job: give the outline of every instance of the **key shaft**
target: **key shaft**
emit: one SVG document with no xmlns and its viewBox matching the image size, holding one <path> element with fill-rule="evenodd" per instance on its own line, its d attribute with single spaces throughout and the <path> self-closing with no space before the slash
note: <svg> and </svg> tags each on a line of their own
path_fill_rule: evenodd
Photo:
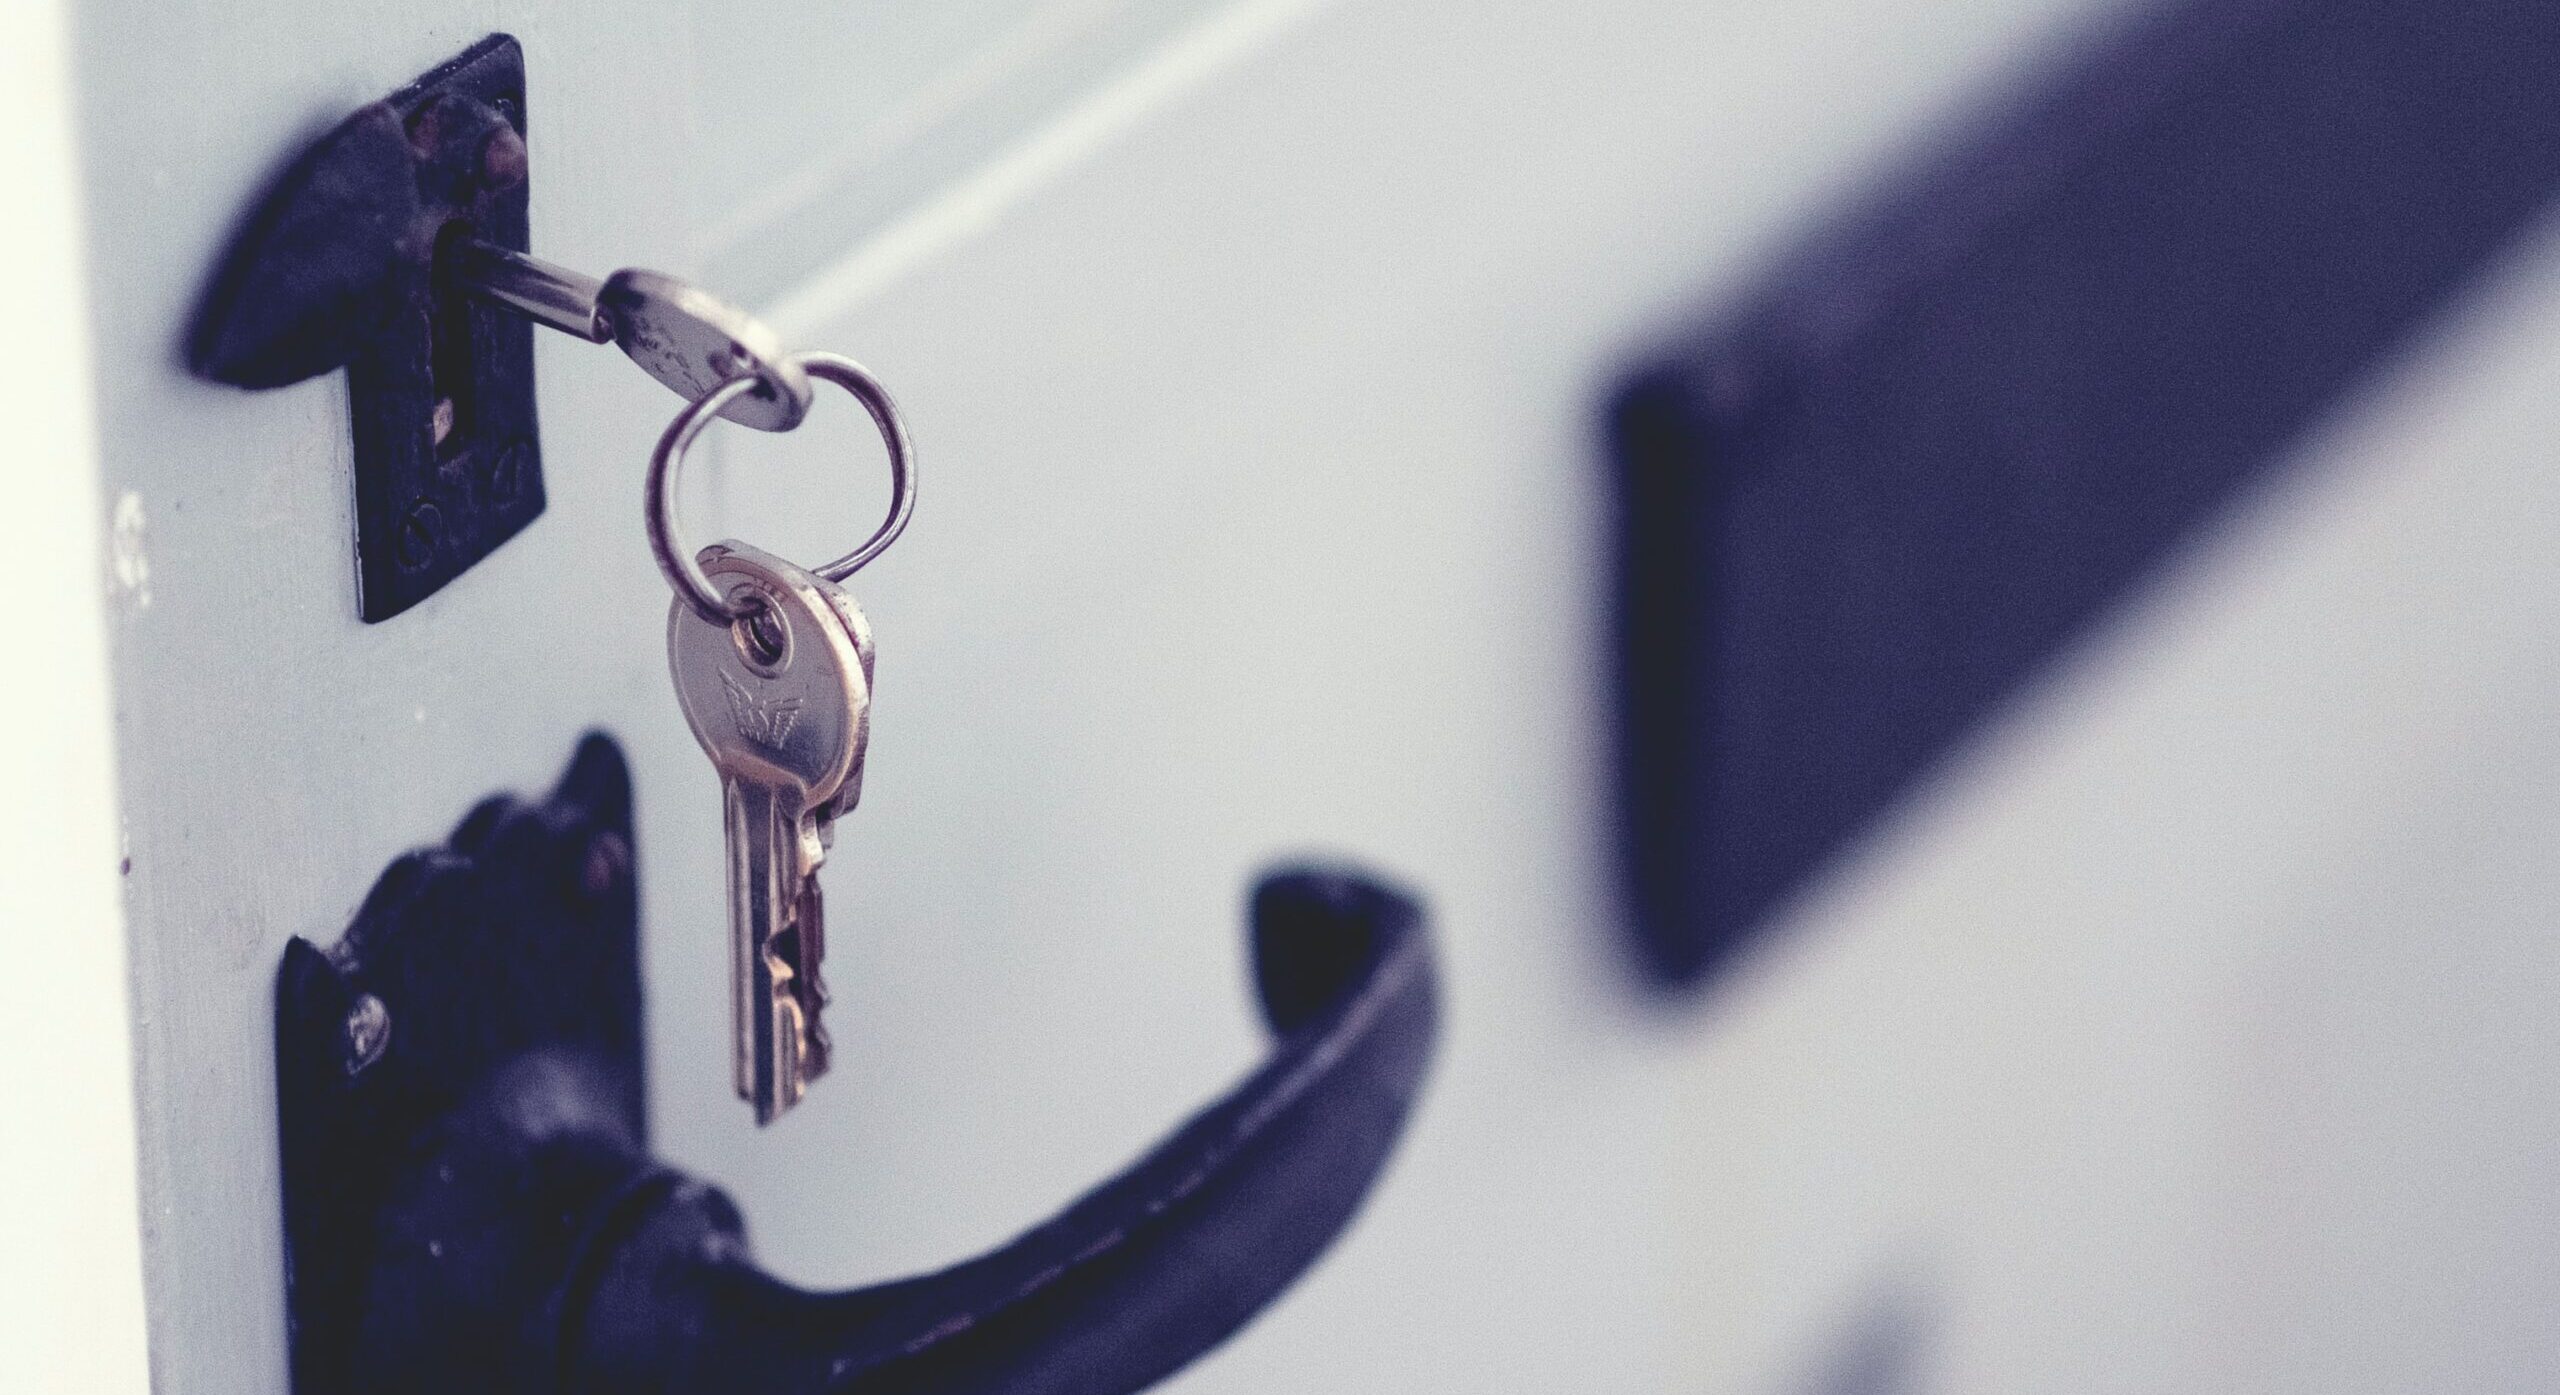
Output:
<svg viewBox="0 0 2560 1395">
<path fill-rule="evenodd" d="M 788 787 L 734 777 L 724 780 L 732 936 L 736 1088 L 757 1108 L 759 1122 L 767 1122 L 795 1104 L 828 1063 L 824 1035 L 817 1013 L 824 1001 L 813 949 L 823 937 L 823 911 L 816 873 L 825 851 L 814 822 Z"/>
</svg>

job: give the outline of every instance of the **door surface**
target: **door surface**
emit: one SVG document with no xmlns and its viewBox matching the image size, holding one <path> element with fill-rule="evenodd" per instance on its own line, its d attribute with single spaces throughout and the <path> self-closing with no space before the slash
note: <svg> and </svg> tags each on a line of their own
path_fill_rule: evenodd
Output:
<svg viewBox="0 0 2560 1395">
<path fill-rule="evenodd" d="M 2311 446 L 2298 483 L 2240 517 L 1800 906 L 1768 947 L 1696 1005 L 1648 1001 L 1619 962 L 1606 795 L 1600 402 L 1631 353 L 1772 257 L 1822 206 L 2108 14 L 2089 0 L 1792 3 L 1050 0 L 942 6 L 279 3 L 198 8 L 96 0 L 68 13 L 126 941 L 151 1379 L 160 1395 L 284 1388 L 269 990 L 286 939 L 332 940 L 379 869 L 494 788 L 539 786 L 591 726 L 626 743 L 638 783 L 652 1115 L 662 1153 L 734 1191 L 767 1263 L 796 1281 L 852 1284 L 942 1263 L 1045 1215 L 1255 1058 L 1236 928 L 1248 878 L 1287 854 L 1338 851 L 1396 873 L 1430 897 L 1449 960 L 1450 1040 L 1416 1129 L 1362 1221 L 1297 1293 L 1174 1385 L 1181 1390 L 2525 1390 L 2560 1374 L 2548 1313 L 2554 1236 L 2550 893 L 2560 888 L 2553 479 L 2560 252 L 2539 241 Z M 640 264 L 695 274 L 767 313 L 791 340 L 861 358 L 899 394 L 923 456 L 923 497 L 906 539 L 856 581 L 880 647 L 868 785 L 828 864 L 836 1071 L 796 1113 L 761 1132 L 729 1092 L 718 788 L 673 705 L 638 485 L 672 400 L 611 354 L 546 336 L 537 361 L 550 507 L 527 532 L 407 615 L 356 621 L 345 389 L 337 377 L 253 395 L 190 380 L 177 352 L 188 311 L 238 212 L 283 156 L 335 119 L 494 30 L 526 48 L 535 252 L 591 271 Z M 709 527 L 797 557 L 841 552 L 881 506 L 860 418 L 827 399 L 791 439 L 717 435 L 695 506 Z"/>
</svg>

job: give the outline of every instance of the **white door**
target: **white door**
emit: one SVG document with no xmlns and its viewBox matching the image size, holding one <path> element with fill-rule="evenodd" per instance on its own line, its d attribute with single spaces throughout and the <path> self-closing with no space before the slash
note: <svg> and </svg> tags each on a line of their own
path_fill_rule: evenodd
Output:
<svg viewBox="0 0 2560 1395">
<path fill-rule="evenodd" d="M 1608 856 L 1598 403 L 1629 354 L 1750 272 L 1856 178 L 2105 9 L 2093 0 L 1735 3 L 1652 0 L 983 0 L 929 7 L 298 0 L 212 7 L 87 0 L 22 105 L 77 205 L 37 277 L 86 338 L 47 365 L 73 444 L 31 531 L 71 535 L 17 594 L 74 600 L 47 624 L 106 656 L 107 692 L 66 689 L 73 774 L 112 762 L 116 808 L 70 830 L 94 936 L 72 971 L 115 983 L 102 904 L 119 894 L 130 1001 L 95 1000 L 78 1063 L 115 1099 L 130 1042 L 133 1119 L 13 1144 L 7 1177 L 132 1178 L 153 1390 L 178 1395 L 285 1388 L 269 992 L 287 938 L 334 939 L 380 868 L 495 789 L 540 787 L 590 726 L 623 740 L 638 779 L 653 1120 L 661 1153 L 733 1190 L 766 1263 L 794 1281 L 846 1285 L 946 1263 L 1045 1215 L 1251 1063 L 1260 1047 L 1241 983 L 1240 894 L 1257 867 L 1306 849 L 1358 857 L 1427 893 L 1447 950 L 1449 1035 L 1423 1114 L 1360 1224 L 1289 1299 L 1174 1384 L 1185 1391 L 2527 1389 L 2560 1371 L 2546 1330 L 2552 1226 L 2551 983 L 2553 611 L 2548 441 L 2560 253 L 2507 273 L 2500 317 L 2464 320 L 2334 438 L 2299 510 L 2231 537 L 2207 574 L 2134 619 L 2139 666 L 2096 654 L 1798 913 L 1806 923 L 1699 1005 L 1665 1012 L 1624 982 Z M 857 580 L 880 646 L 868 786 L 829 863 L 836 1072 L 786 1121 L 760 1132 L 728 1089 L 718 795 L 663 677 L 666 600 L 640 530 L 640 470 L 674 401 L 611 353 L 546 335 L 538 359 L 549 510 L 532 528 L 413 611 L 371 627 L 355 618 L 346 393 L 338 377 L 251 395 L 189 379 L 177 352 L 189 309 L 239 213 L 280 160 L 331 122 L 494 30 L 526 48 L 537 254 L 578 267 L 677 269 L 758 308 L 797 344 L 861 358 L 899 394 L 924 459 L 922 502 L 904 541 Z M 794 438 L 719 437 L 697 508 L 786 556 L 830 556 L 877 515 L 878 485 L 845 485 L 859 418 L 829 400 Z M 2542 1123 L 2453 1092 L 2481 1057 L 2425 1025 L 2459 1003 Z M 2443 1309 L 2373 1360 L 2338 1357 L 2426 1291 Z M 101 1389 L 140 1368 L 130 1327 L 97 1316 Z M 2151 761 L 2163 732 L 2239 760 L 2209 772 Z M 2392 938 L 2407 923 L 2461 927 L 2441 958 Z M 2373 835 L 2403 819 L 2458 822 L 2465 838 Z M 62 1036 L 7 1038 L 22 1071 Z"/>
</svg>

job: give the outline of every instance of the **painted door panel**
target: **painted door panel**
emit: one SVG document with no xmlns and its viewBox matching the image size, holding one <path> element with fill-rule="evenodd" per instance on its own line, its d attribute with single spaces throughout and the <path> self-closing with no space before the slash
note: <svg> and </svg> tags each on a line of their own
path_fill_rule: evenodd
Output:
<svg viewBox="0 0 2560 1395">
<path fill-rule="evenodd" d="M 1613 373 L 1654 331 L 1747 275 L 1860 175 L 2104 10 L 2082 0 L 1937 0 L 1911 5 L 1256 3 L 1111 9 L 1127 43 L 1032 59 L 876 192 L 844 149 L 1044 15 L 1064 31 L 1105 13 L 984 5 L 929 23 L 869 7 L 759 30 L 726 10 L 575 3 L 181 8 L 112 0 L 73 16 L 109 601 L 154 1387 L 164 1395 L 281 1388 L 268 991 L 286 937 L 333 938 L 382 864 L 494 788 L 538 786 L 591 725 L 628 743 L 639 785 L 654 1122 L 666 1154 L 735 1190 L 767 1261 L 790 1278 L 846 1284 L 941 1262 L 1044 1214 L 1253 1059 L 1236 921 L 1253 870 L 1308 848 L 1370 859 L 1432 895 L 1451 970 L 1450 1047 L 1414 1137 L 1364 1222 L 1300 1291 L 1176 1385 L 1185 1390 L 2523 1388 L 2560 1367 L 2519 1317 L 2529 1245 L 2498 1249 L 2443 1336 L 2352 1363 L 2366 1316 L 2403 1304 L 2386 1259 L 2450 1266 L 2548 1195 L 2489 1172 L 2432 1226 L 2373 1209 L 2421 1190 L 2415 1150 L 2445 1129 L 2493 1157 L 2534 1159 L 2550 1140 L 2457 1092 L 2409 1108 L 2480 1059 L 2460 1045 L 2394 1058 L 2424 1002 L 2541 981 L 2530 929 L 2545 816 L 2537 704 L 2547 596 L 2531 443 L 2546 436 L 2551 251 L 2525 257 L 2497 314 L 2451 324 L 2387 397 L 2322 441 L 2311 485 L 2256 514 L 1802 911 L 1798 926 L 1701 1006 L 1667 1014 L 1634 995 L 1617 960 L 1604 787 L 1598 407 Z M 252 397 L 192 382 L 176 362 L 186 310 L 242 204 L 281 157 L 329 122 L 495 28 L 527 47 L 536 251 L 575 266 L 696 270 L 894 386 L 924 454 L 915 526 L 858 584 L 881 648 L 869 782 L 829 866 L 837 1070 L 795 1115 L 761 1133 L 729 1093 L 716 790 L 662 677 L 665 598 L 639 529 L 639 473 L 671 401 L 610 353 L 547 337 L 537 354 L 551 507 L 533 528 L 414 612 L 369 628 L 354 619 L 343 388 L 331 380 Z M 796 556 L 830 555 L 877 516 L 876 459 L 844 402 L 789 439 L 720 435 L 694 504 L 705 525 Z M 2479 1040 L 2552 1059 L 2520 995 L 2493 997 Z M 2468 928 L 2441 960 L 2389 936 L 2409 919 Z"/>
</svg>

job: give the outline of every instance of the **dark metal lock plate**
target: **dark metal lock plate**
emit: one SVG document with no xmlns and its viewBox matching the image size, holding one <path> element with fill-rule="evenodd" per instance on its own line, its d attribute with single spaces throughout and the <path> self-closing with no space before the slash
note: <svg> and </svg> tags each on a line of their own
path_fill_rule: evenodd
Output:
<svg viewBox="0 0 2560 1395">
<path fill-rule="evenodd" d="M 434 270 L 439 248 L 465 234 L 518 252 L 529 249 L 524 70 L 521 49 L 509 35 L 493 35 L 400 91 L 350 116 L 288 169 L 251 216 L 226 256 L 193 326 L 188 359 L 198 375 L 251 389 L 286 385 L 344 366 L 348 373 L 353 436 L 360 613 L 367 622 L 386 620 L 425 599 L 528 525 L 545 507 L 534 398 L 530 323 L 466 295 Z"/>
</svg>

